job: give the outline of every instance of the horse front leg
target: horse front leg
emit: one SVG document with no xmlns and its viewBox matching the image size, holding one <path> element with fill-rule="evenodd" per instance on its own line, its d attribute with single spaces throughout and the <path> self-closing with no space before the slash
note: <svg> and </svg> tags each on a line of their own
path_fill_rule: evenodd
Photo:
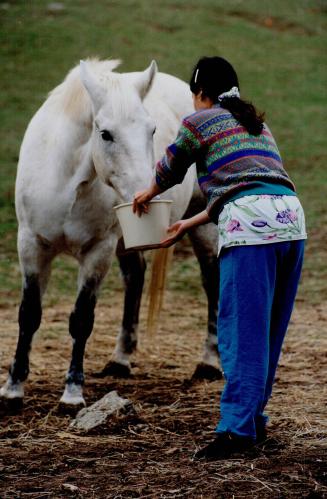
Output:
<svg viewBox="0 0 327 499">
<path fill-rule="evenodd" d="M 217 247 L 217 229 L 212 223 L 206 225 L 197 227 L 189 232 L 189 236 L 196 256 L 200 266 L 203 286 L 208 300 L 208 311 L 207 334 L 204 345 L 202 361 L 197 366 L 193 374 L 192 379 L 202 379 L 213 380 L 222 378 L 222 374 L 218 352 L 217 343 L 217 322 L 218 302 L 219 280 L 218 260 L 216 255 Z"/>
<path fill-rule="evenodd" d="M 18 400 L 22 401 L 24 394 L 24 385 L 29 373 L 29 355 L 33 336 L 40 326 L 42 313 L 42 308 L 41 301 L 49 278 L 51 266 L 51 261 L 53 257 L 49 248 L 43 246 L 40 240 L 29 232 L 20 230 L 18 233 L 18 249 L 23 278 L 22 298 L 18 313 L 19 332 L 16 350 L 14 358 L 9 369 L 9 375 L 5 384 L 0 391 L 0 397 L 11 400 Z"/>
<path fill-rule="evenodd" d="M 121 329 L 117 339 L 115 348 L 111 358 L 102 371 L 100 376 L 130 377 L 131 373 L 130 355 L 136 350 L 137 344 L 137 334 L 139 319 L 139 313 L 144 282 L 144 277 L 146 266 L 145 260 L 142 253 L 135 251 L 125 252 L 122 240 L 120 240 L 117 247 L 117 255 L 119 262 L 125 288 L 124 309 Z"/>
<path fill-rule="evenodd" d="M 91 333 L 93 328 L 98 291 L 103 280 L 110 266 L 117 238 L 113 237 L 110 242 L 106 241 L 99 243 L 90 250 L 80 261 L 80 268 L 78 282 L 78 293 L 74 308 L 70 315 L 69 326 L 69 332 L 72 338 L 72 351 L 71 362 L 66 377 L 65 389 L 59 403 L 63 405 L 73 406 L 86 405 L 83 395 L 84 375 L 84 355 L 87 341 Z"/>
</svg>

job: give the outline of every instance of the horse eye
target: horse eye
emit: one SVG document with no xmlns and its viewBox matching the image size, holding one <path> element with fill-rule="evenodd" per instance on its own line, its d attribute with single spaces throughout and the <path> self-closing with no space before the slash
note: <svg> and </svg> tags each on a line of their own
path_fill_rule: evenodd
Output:
<svg viewBox="0 0 327 499">
<path fill-rule="evenodd" d="M 156 131 L 156 126 L 153 130 L 152 134 L 154 135 Z"/>
<path fill-rule="evenodd" d="M 100 132 L 101 134 L 102 139 L 105 141 L 109 141 L 113 142 L 114 140 L 112 135 L 108 130 L 104 130 Z"/>
</svg>

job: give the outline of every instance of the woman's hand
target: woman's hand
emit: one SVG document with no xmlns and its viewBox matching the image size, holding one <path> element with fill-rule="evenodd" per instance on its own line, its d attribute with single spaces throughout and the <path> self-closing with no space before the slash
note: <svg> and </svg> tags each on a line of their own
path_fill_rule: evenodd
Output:
<svg viewBox="0 0 327 499">
<path fill-rule="evenodd" d="M 188 220 L 179 220 L 173 224 L 167 229 L 167 233 L 171 235 L 165 239 L 160 242 L 160 246 L 164 248 L 168 248 L 170 246 L 174 244 L 183 237 L 189 228 Z"/>
<path fill-rule="evenodd" d="M 167 233 L 172 235 L 165 239 L 160 242 L 160 246 L 166 248 L 172 245 L 182 238 L 187 231 L 191 228 L 210 222 L 209 216 L 206 210 L 205 210 L 188 219 L 182 220 L 177 221 L 168 228 Z"/>
<path fill-rule="evenodd" d="M 162 192 L 162 191 L 156 183 L 155 178 L 154 178 L 149 188 L 135 193 L 133 201 L 133 213 L 137 213 L 139 217 L 144 213 L 148 213 L 149 207 L 149 203 L 151 199 Z"/>
<path fill-rule="evenodd" d="M 141 216 L 142 213 L 148 213 L 149 207 L 149 203 L 152 198 L 150 189 L 145 189 L 147 190 L 140 191 L 135 193 L 133 201 L 133 213 L 137 213 L 138 216 Z"/>
</svg>

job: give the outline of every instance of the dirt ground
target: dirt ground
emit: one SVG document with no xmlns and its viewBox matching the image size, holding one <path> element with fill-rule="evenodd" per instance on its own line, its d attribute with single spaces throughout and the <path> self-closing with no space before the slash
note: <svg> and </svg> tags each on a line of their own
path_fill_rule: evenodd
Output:
<svg viewBox="0 0 327 499">
<path fill-rule="evenodd" d="M 122 294 L 110 299 L 100 298 L 94 332 L 88 344 L 85 365 L 86 376 L 85 397 L 89 405 L 113 389 L 133 402 L 138 415 L 115 418 L 110 425 L 90 434 L 79 434 L 68 429 L 71 417 L 58 412 L 58 402 L 63 389 L 63 381 L 70 357 L 70 339 L 66 331 L 71 304 L 62 302 L 45 308 L 42 326 L 35 339 L 31 359 L 31 374 L 27 384 L 24 409 L 16 414 L 9 414 L 5 406 L 0 407 L 0 498 L 61 498 L 65 497 L 98 498 L 173 498 L 186 497 L 209 498 L 327 498 L 326 469 L 326 341 L 327 306 L 310 306 L 304 302 L 297 302 L 281 360 L 273 396 L 268 407 L 270 418 L 269 433 L 274 439 L 248 457 L 215 462 L 196 462 L 191 459 L 197 449 L 212 438 L 219 411 L 219 398 L 224 381 L 187 383 L 200 357 L 205 332 L 204 301 L 196 297 L 186 298 L 175 290 L 166 294 L 161 324 L 157 336 L 151 339 L 142 334 L 145 322 L 145 306 L 142 312 L 139 352 L 134 356 L 133 377 L 129 379 L 101 379 L 95 376 L 107 362 L 112 351 L 120 319 Z M 0 334 L 2 346 L 0 380 L 2 385 L 16 342 L 16 306 L 1 308 Z"/>
</svg>

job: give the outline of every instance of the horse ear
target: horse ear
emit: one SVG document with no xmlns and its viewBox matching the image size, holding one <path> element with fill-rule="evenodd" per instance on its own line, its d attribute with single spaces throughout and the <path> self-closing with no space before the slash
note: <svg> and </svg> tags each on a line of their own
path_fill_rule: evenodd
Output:
<svg viewBox="0 0 327 499">
<path fill-rule="evenodd" d="M 152 85 L 155 76 L 158 70 L 157 64 L 155 60 L 152 60 L 152 61 L 149 67 L 143 72 L 142 72 L 140 76 L 136 82 L 136 87 L 142 100 L 143 100 L 149 91 Z"/>
<path fill-rule="evenodd" d="M 85 61 L 81 60 L 80 63 L 80 74 L 81 80 L 91 99 L 95 112 L 99 110 L 103 104 L 105 97 L 105 93 L 104 89 L 100 86 L 92 74 L 89 70 L 88 65 Z"/>
</svg>

